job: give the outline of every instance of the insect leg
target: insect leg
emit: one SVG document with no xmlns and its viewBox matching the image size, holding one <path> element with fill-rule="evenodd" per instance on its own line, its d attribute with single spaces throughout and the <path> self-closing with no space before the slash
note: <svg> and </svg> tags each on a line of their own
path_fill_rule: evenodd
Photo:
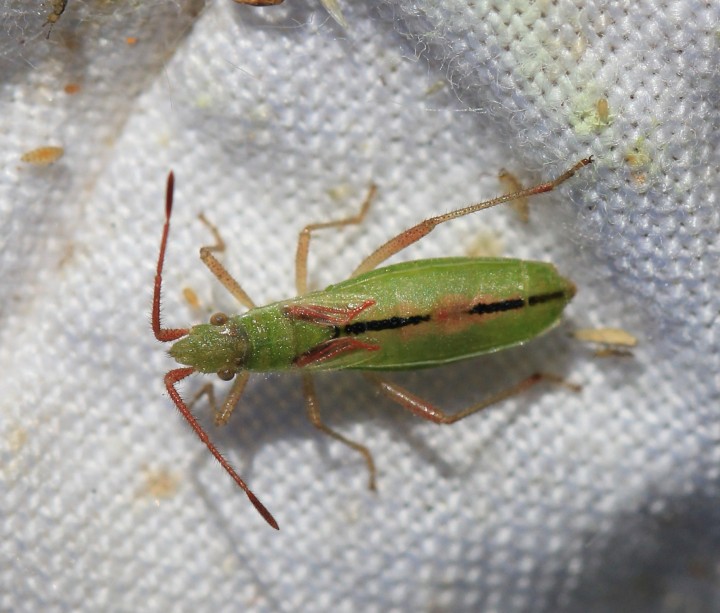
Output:
<svg viewBox="0 0 720 613">
<path fill-rule="evenodd" d="M 175 386 L 180 381 L 194 372 L 194 368 L 180 368 L 168 372 L 165 377 L 166 388 L 171 398 L 182 415 L 211 453 L 244 492 L 260 514 L 273 528 L 279 529 L 277 522 L 266 508 L 253 493 L 212 442 L 207 433 L 202 427 L 183 400 Z"/>
<path fill-rule="evenodd" d="M 412 227 L 391 239 L 379 247 L 364 260 L 360 264 L 351 275 L 351 278 L 374 269 L 387 259 L 416 242 L 428 234 L 437 226 L 451 220 L 510 201 L 542 193 L 551 191 L 570 178 L 581 168 L 593 162 L 591 157 L 582 160 L 553 180 L 525 189 L 472 205 L 438 216 L 427 219 Z"/>
<path fill-rule="evenodd" d="M 197 401 L 205 394 L 208 398 L 208 403 L 214 414 L 214 421 L 216 426 L 223 426 L 227 424 L 239 401 L 243 393 L 250 376 L 250 371 L 242 371 L 236 375 L 235 380 L 221 407 L 218 407 L 215 397 L 213 383 L 208 383 L 203 386 L 188 403 L 188 407 L 192 408 Z"/>
<path fill-rule="evenodd" d="M 227 270 L 213 254 L 225 251 L 225 244 L 216 226 L 213 224 L 201 213 L 198 217 L 212 232 L 215 239 L 215 244 L 210 246 L 204 246 L 200 248 L 200 258 L 207 267 L 226 289 L 242 304 L 248 308 L 252 309 L 256 306 L 252 300 L 232 275 Z"/>
<path fill-rule="evenodd" d="M 208 403 L 213 410 L 213 412 L 217 412 L 217 406 L 214 391 L 214 387 L 213 383 L 208 382 L 201 387 L 192 398 L 187 403 L 188 408 L 192 410 L 195 404 L 205 395 L 208 397 Z"/>
<path fill-rule="evenodd" d="M 296 256 L 296 285 L 298 296 L 306 294 L 308 290 L 307 273 L 307 263 L 309 248 L 312 232 L 319 229 L 359 224 L 363 221 L 369 209 L 371 203 L 377 191 L 377 186 L 371 183 L 366 197 L 358 214 L 350 217 L 334 221 L 309 224 L 303 228 L 299 235 Z"/>
<path fill-rule="evenodd" d="M 376 490 L 376 471 L 372 455 L 367 447 L 358 443 L 352 441 L 327 426 L 322 420 L 319 412 L 319 408 L 313 380 L 311 375 L 303 374 L 303 392 L 305 397 L 308 417 L 314 426 L 326 434 L 350 447 L 361 454 L 364 458 L 367 464 L 369 472 L 369 490 Z"/>
<path fill-rule="evenodd" d="M 569 383 L 557 375 L 546 373 L 536 373 L 517 384 L 455 414 L 449 414 L 423 399 L 411 393 L 399 385 L 389 382 L 374 374 L 365 374 L 366 378 L 379 387 L 381 393 L 401 406 L 416 415 L 439 424 L 451 424 L 509 398 L 525 391 L 534 385 L 542 381 L 546 381 L 554 384 L 562 385 L 575 392 L 580 391 L 580 387 Z"/>
<path fill-rule="evenodd" d="M 219 411 L 216 407 L 213 407 L 214 413 L 215 425 L 226 425 L 239 402 L 250 376 L 250 371 L 242 371 L 236 375 L 235 380 L 223 403 Z"/>
</svg>

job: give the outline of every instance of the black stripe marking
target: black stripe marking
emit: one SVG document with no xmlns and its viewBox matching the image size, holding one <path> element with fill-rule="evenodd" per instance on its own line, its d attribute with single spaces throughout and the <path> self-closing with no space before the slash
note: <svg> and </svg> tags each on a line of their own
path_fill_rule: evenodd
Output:
<svg viewBox="0 0 720 613">
<path fill-rule="evenodd" d="M 558 291 L 552 293 L 536 295 L 529 298 L 528 302 L 529 306 L 532 306 L 555 300 L 561 299 L 565 299 L 566 295 L 564 291 Z"/>
<path fill-rule="evenodd" d="M 333 326 L 333 338 L 337 338 L 342 335 L 360 335 L 365 333 L 396 329 L 432 321 L 432 315 L 415 315 L 407 317 L 401 317 L 397 316 L 385 319 L 356 322 L 340 326 Z M 521 298 L 511 299 L 488 303 L 478 303 L 468 310 L 467 314 L 478 315 L 490 314 L 520 309 L 526 305 L 533 306 L 560 299 L 566 299 L 566 294 L 562 290 L 552 293 L 530 296 L 527 302 Z"/>
<path fill-rule="evenodd" d="M 408 317 L 393 317 L 386 319 L 361 322 L 357 322 L 345 325 L 342 330 L 345 334 L 352 335 L 358 335 L 370 331 L 379 331 L 391 329 L 396 329 L 412 325 L 416 325 L 425 322 L 430 321 L 431 315 L 416 315 Z"/>
<path fill-rule="evenodd" d="M 525 305 L 525 301 L 520 298 L 518 299 L 512 299 L 491 303 L 477 303 L 467 312 L 470 314 L 489 314 L 517 309 L 521 308 Z"/>
</svg>

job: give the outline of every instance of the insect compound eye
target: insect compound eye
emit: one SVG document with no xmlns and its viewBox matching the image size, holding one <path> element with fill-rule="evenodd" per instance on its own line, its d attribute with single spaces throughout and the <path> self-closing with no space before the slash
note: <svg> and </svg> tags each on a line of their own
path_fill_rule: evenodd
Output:
<svg viewBox="0 0 720 613">
<path fill-rule="evenodd" d="M 226 324 L 228 320 L 228 316 L 223 313 L 219 312 L 214 314 L 210 317 L 209 324 L 216 326 L 221 326 Z"/>
<path fill-rule="evenodd" d="M 225 368 L 218 371 L 217 375 L 220 379 L 224 381 L 228 381 L 232 379 L 235 375 L 235 371 L 229 368 Z"/>
</svg>

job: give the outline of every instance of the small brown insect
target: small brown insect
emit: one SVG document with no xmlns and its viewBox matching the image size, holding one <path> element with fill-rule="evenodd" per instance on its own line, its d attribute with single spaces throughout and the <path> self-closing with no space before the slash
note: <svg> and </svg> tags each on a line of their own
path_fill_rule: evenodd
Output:
<svg viewBox="0 0 720 613">
<path fill-rule="evenodd" d="M 182 293 L 185 300 L 189 305 L 193 309 L 200 309 L 201 304 L 196 292 L 190 287 L 186 287 L 182 289 Z"/>
<path fill-rule="evenodd" d="M 45 166 L 53 163 L 60 159 L 64 154 L 64 150 L 62 147 L 54 146 L 44 146 L 26 152 L 20 157 L 21 161 L 37 166 Z"/>
<path fill-rule="evenodd" d="M 68 0 L 51 0 L 52 7 L 52 11 L 48 16 L 46 21 L 43 27 L 49 24 L 50 26 L 46 36 L 49 39 L 50 34 L 54 25 L 60 18 L 66 8 Z"/>
<path fill-rule="evenodd" d="M 573 335 L 579 341 L 593 343 L 600 346 L 594 352 L 595 357 L 631 357 L 632 353 L 628 349 L 637 345 L 638 339 L 627 331 L 617 328 L 599 328 L 595 329 L 587 328 L 574 330 Z"/>
<path fill-rule="evenodd" d="M 600 98 L 596 104 L 596 114 L 599 121 L 604 124 L 607 124 L 610 116 L 608 99 L 604 98 Z"/>
</svg>

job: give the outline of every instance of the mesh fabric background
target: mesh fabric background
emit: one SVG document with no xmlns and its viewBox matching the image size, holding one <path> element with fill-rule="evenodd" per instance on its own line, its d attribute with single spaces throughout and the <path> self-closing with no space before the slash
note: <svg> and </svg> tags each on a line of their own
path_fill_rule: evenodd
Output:
<svg viewBox="0 0 720 613">
<path fill-rule="evenodd" d="M 468 611 L 717 610 L 720 605 L 718 350 L 718 125 L 718 3 L 683 0 L 512 2 L 343 2 L 348 29 L 339 28 L 315 1 L 293 0 L 266 10 L 194 0 L 113 3 L 72 0 L 46 41 L 48 4 L 1 0 L 2 117 L 0 373 L 0 481 L 1 485 L 0 610 L 186 611 Z M 230 426 L 211 434 L 281 524 L 279 534 L 268 528 L 184 424 L 163 392 L 162 374 L 173 366 L 150 332 L 149 313 L 167 170 L 177 173 L 176 206 L 165 277 L 164 316 L 170 327 L 205 320 L 214 309 L 238 310 L 197 259 L 197 248 L 211 239 L 196 217 L 200 211 L 219 224 L 229 247 L 224 261 L 258 304 L 292 296 L 296 233 L 305 224 L 355 212 L 371 179 L 381 188 L 365 225 L 316 237 L 311 252 L 311 281 L 316 288 L 343 278 L 375 245 L 421 219 L 498 193 L 497 171 L 506 166 L 525 183 L 549 177 L 592 152 L 597 161 L 555 194 L 532 201 L 530 224 L 521 224 L 508 208 L 448 224 L 395 260 L 485 252 L 552 261 L 580 287 L 565 324 L 527 347 L 397 380 L 452 411 L 543 368 L 583 385 L 581 394 L 541 388 L 448 429 L 403 414 L 350 373 L 321 377 L 318 391 L 326 422 L 371 447 L 379 468 L 379 493 L 369 493 L 362 459 L 314 431 L 307 421 L 296 376 L 254 376 Z M 572 327 L 622 326 L 642 339 L 632 359 L 600 359 L 567 336 Z M 48 143 L 62 145 L 66 155 L 53 166 L 38 168 L 19 162 L 22 152 Z M 186 286 L 196 291 L 202 306 L 193 309 L 181 295 Z M 187 397 L 204 382 L 196 376 L 181 387 Z"/>
</svg>

